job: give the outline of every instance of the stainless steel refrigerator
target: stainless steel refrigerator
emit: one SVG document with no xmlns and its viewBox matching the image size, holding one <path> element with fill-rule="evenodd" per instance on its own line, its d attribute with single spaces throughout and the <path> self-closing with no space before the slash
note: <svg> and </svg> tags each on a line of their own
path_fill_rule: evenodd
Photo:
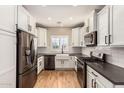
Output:
<svg viewBox="0 0 124 93">
<path fill-rule="evenodd" d="M 18 29 L 17 34 L 17 87 L 20 88 L 29 88 L 33 87 L 37 79 L 37 46 L 35 44 L 35 40 L 36 38 L 31 34 Z"/>
</svg>

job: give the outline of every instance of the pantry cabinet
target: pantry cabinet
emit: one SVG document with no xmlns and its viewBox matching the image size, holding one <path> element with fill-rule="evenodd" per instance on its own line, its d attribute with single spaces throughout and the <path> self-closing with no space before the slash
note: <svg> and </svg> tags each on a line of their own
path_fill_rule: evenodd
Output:
<svg viewBox="0 0 124 93">
<path fill-rule="evenodd" d="M 109 7 L 107 6 L 103 8 L 97 15 L 97 24 L 98 38 L 98 46 L 105 46 L 109 45 L 109 23 L 110 25 L 109 20 Z"/>
<path fill-rule="evenodd" d="M 82 47 L 83 43 L 82 38 L 82 33 L 80 29 L 80 27 L 78 27 L 73 29 L 72 30 L 72 47 Z"/>
<path fill-rule="evenodd" d="M 10 33 L 9 33 L 5 31 L 0 30 L 0 42 L 1 46 L 0 51 L 0 88 L 4 88 L 2 87 L 9 88 L 15 88 L 16 86 L 16 34 Z"/>
<path fill-rule="evenodd" d="M 17 12 L 17 6 L 15 5 L 1 5 L 0 8 L 0 29 L 8 32 L 16 33 L 16 29 L 17 19 L 17 14 L 16 16 Z"/>
<path fill-rule="evenodd" d="M 37 29 L 38 41 L 38 47 L 47 47 L 47 29 L 39 27 Z"/>
</svg>

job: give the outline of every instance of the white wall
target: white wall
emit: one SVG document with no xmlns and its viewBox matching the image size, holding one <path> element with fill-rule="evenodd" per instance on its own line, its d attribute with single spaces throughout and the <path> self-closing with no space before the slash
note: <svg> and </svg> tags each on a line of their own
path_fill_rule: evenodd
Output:
<svg viewBox="0 0 124 93">
<path fill-rule="evenodd" d="M 81 53 L 81 50 L 83 49 L 79 48 L 72 48 L 71 45 L 72 32 L 72 28 L 64 28 L 58 27 L 60 28 L 48 28 L 47 31 L 48 29 L 47 34 L 47 41 L 48 45 L 47 46 L 49 47 L 45 48 L 38 48 L 38 53 L 49 53 L 53 52 L 51 53 L 55 52 L 57 52 L 52 50 L 51 49 L 51 36 L 54 35 L 67 35 L 69 38 L 69 51 L 66 53 Z M 61 52 L 61 51 L 60 50 L 60 52 Z"/>
<path fill-rule="evenodd" d="M 111 47 L 88 47 L 86 48 L 82 48 L 82 53 L 88 55 L 89 55 L 90 51 L 95 51 L 105 53 L 107 56 L 107 60 L 106 58 L 107 62 L 109 62 L 110 63 L 124 68 L 124 48 L 123 47 L 117 48 L 118 47 L 114 48 L 116 47 L 109 48 Z"/>
</svg>

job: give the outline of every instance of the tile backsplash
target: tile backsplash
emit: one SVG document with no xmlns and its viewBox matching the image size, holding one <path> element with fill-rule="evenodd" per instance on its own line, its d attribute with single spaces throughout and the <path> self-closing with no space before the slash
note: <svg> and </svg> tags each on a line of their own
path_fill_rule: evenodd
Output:
<svg viewBox="0 0 124 93">
<path fill-rule="evenodd" d="M 106 61 L 109 63 L 119 66 L 124 68 L 124 47 L 84 47 L 86 48 L 82 48 L 82 52 L 83 54 L 90 55 L 90 51 L 95 51 L 104 53 L 108 56 L 106 56 Z"/>
</svg>

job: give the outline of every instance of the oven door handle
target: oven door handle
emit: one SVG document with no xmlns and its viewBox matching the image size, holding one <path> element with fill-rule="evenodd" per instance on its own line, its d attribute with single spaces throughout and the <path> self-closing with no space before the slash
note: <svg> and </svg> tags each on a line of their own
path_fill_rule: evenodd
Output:
<svg viewBox="0 0 124 93">
<path fill-rule="evenodd" d="M 83 69 L 84 69 L 84 65 L 81 65 L 80 63 L 76 64 Z"/>
</svg>

